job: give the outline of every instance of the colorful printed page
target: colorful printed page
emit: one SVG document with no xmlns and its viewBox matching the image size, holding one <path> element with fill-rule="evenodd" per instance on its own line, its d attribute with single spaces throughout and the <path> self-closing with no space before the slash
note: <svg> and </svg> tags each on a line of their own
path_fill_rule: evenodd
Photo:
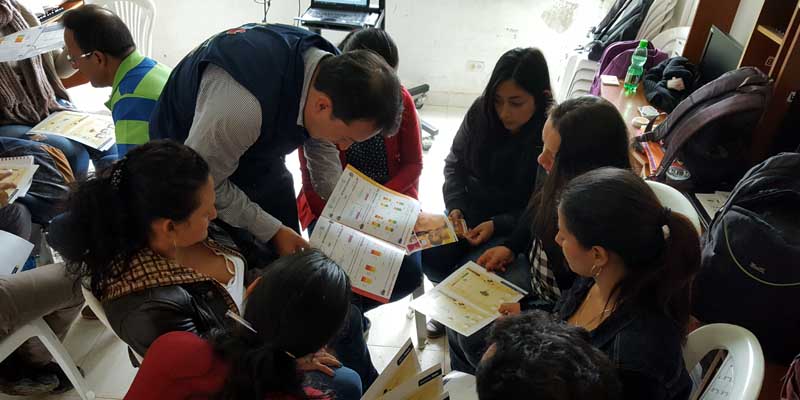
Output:
<svg viewBox="0 0 800 400">
<path fill-rule="evenodd" d="M 420 205 L 417 200 L 386 188 L 372 180 L 349 164 L 342 174 L 322 213 L 327 218 L 399 247 L 405 247 L 411 235 L 418 216 L 420 212 Z"/>
<path fill-rule="evenodd" d="M 2 180 L 2 182 L 9 183 L 13 183 L 16 187 L 12 189 L 7 189 L 6 193 L 8 196 L 8 202 L 13 203 L 16 199 L 26 195 L 32 184 L 33 178 L 38 166 L 34 164 L 34 160 L 33 156 L 25 156 L 21 157 L 0 158 L 0 172 L 11 172 L 11 175 Z"/>
<path fill-rule="evenodd" d="M 391 391 L 380 397 L 381 400 L 421 400 L 440 399 L 444 393 L 442 380 L 443 376 L 441 365 L 435 365 L 417 374 L 406 380 L 400 385 L 396 387 Z"/>
<path fill-rule="evenodd" d="M 412 379 L 420 372 L 421 368 L 410 337 L 403 346 L 398 351 L 390 362 L 362 397 L 361 400 L 376 400 L 388 393 L 399 386 L 406 381 Z"/>
<path fill-rule="evenodd" d="M 54 25 L 43 25 L 16 32 L 0 38 L 0 62 L 18 61 L 33 57 L 56 49 L 64 47 L 63 33 L 64 29 L 60 23 Z"/>
<path fill-rule="evenodd" d="M 461 219 L 455 222 L 450 220 L 447 216 L 439 214 L 433 214 L 422 211 L 419 215 L 410 238 L 406 246 L 409 254 L 430 248 L 457 242 L 459 237 L 463 237 L 467 230 L 465 221 Z"/>
<path fill-rule="evenodd" d="M 72 111 L 61 111 L 52 114 L 29 131 L 29 134 L 45 134 L 62 136 L 76 141 L 101 151 L 105 151 L 115 144 L 115 129 L 113 119 L 109 116 L 76 112 Z"/>
<path fill-rule="evenodd" d="M 316 226 L 310 238 L 310 244 L 314 247 L 319 249 L 340 265 L 346 272 L 351 281 L 353 292 L 386 304 L 392 293 L 405 252 L 401 249 L 351 228 L 331 220 L 323 216 L 319 218 Z"/>
<path fill-rule="evenodd" d="M 523 290 L 499 276 L 489 272 L 474 262 L 469 262 L 452 274 L 432 290 L 411 303 L 411 307 L 465 336 L 469 336 L 501 316 L 498 310 L 502 303 L 516 303 L 527 293 Z"/>
<path fill-rule="evenodd" d="M 21 270 L 27 259 L 34 247 L 32 243 L 10 233 L 0 230 L 0 276 L 13 274 Z"/>
</svg>

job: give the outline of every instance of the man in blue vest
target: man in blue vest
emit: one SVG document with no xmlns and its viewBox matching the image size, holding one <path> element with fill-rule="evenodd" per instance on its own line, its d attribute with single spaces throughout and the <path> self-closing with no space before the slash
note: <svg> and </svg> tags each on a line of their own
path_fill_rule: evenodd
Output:
<svg viewBox="0 0 800 400">
<path fill-rule="evenodd" d="M 341 172 L 337 148 L 342 149 L 378 134 L 394 135 L 398 127 L 402 111 L 400 84 L 392 69 L 378 56 L 365 50 L 340 55 L 336 48 L 320 36 L 303 29 L 282 25 L 247 24 L 215 35 L 190 53 L 175 67 L 163 91 L 150 122 L 151 137 L 179 139 L 200 153 L 209 163 L 215 183 L 219 218 L 250 261 L 264 243 L 270 242 L 278 255 L 289 254 L 309 244 L 300 236 L 292 177 L 284 165 L 285 156 L 302 145 L 306 152 L 314 187 L 327 197 L 332 191 Z"/>
</svg>

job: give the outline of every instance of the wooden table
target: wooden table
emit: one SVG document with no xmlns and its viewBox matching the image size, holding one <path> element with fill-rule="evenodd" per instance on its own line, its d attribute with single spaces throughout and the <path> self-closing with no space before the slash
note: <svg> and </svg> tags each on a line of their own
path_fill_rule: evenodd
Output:
<svg viewBox="0 0 800 400">
<path fill-rule="evenodd" d="M 617 108 L 626 124 L 628 132 L 629 143 L 633 144 L 635 136 L 638 136 L 640 129 L 635 127 L 632 122 L 633 118 L 640 116 L 638 109 L 642 106 L 650 105 L 645 96 L 643 85 L 640 83 L 635 94 L 631 95 L 625 95 L 624 90 L 623 80 L 619 80 L 619 86 L 601 85 L 600 96 L 612 103 Z M 649 175 L 648 163 L 645 155 L 637 151 L 631 146 L 630 150 L 631 162 L 637 172 L 641 171 L 644 176 Z M 664 118 L 663 114 L 655 121 L 658 123 L 662 122 Z"/>
</svg>

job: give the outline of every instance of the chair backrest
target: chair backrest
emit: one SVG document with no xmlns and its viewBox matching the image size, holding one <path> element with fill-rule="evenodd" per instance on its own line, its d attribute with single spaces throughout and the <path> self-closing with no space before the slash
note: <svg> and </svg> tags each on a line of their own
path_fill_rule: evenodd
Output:
<svg viewBox="0 0 800 400">
<path fill-rule="evenodd" d="M 119 337 L 116 333 L 111 326 L 103 307 L 101 302 L 97 299 L 95 295 L 83 285 L 81 285 L 82 292 L 85 300 L 86 305 L 89 307 L 101 323 L 116 336 Z M 131 353 L 141 362 L 143 358 L 142 356 L 131 350 Z"/>
<path fill-rule="evenodd" d="M 646 182 L 654 192 L 663 206 L 669 208 L 673 211 L 681 214 L 688 218 L 699 234 L 702 233 L 699 215 L 689 200 L 678 190 L 668 185 L 658 182 L 648 180 Z"/>
<path fill-rule="evenodd" d="M 137 46 L 138 51 L 142 54 L 149 57 L 152 55 L 152 32 L 156 16 L 156 8 L 153 0 L 87 0 L 86 3 L 100 5 L 112 11 L 122 19 L 128 27 Z"/>
<path fill-rule="evenodd" d="M 677 0 L 655 0 L 649 9 L 636 36 L 636 40 L 645 39 L 651 39 L 661 32 L 673 17 L 674 9 L 677 3 Z"/>
<path fill-rule="evenodd" d="M 739 326 L 719 323 L 702 326 L 689 334 L 683 352 L 685 365 L 688 370 L 693 369 L 705 355 L 714 350 L 727 350 L 728 356 L 732 361 L 732 384 L 729 391 L 728 400 L 756 400 L 760 393 L 764 372 L 764 359 L 761 347 L 755 336 L 749 331 Z"/>
<path fill-rule="evenodd" d="M 653 38 L 651 41 L 655 47 L 660 49 L 669 55 L 669 57 L 673 57 L 682 55 L 683 49 L 690 30 L 690 26 L 682 26 L 664 30 Z"/>
<path fill-rule="evenodd" d="M 473 375 L 458 371 L 452 371 L 443 378 L 444 385 L 444 389 L 450 394 L 450 398 L 461 400 L 478 400 L 478 396 L 476 390 L 476 379 Z"/>
</svg>

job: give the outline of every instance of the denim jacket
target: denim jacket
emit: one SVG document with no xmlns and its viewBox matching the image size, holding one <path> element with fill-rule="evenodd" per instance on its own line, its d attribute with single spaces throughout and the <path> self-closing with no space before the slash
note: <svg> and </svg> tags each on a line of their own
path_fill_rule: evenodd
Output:
<svg viewBox="0 0 800 400">
<path fill-rule="evenodd" d="M 683 334 L 669 317 L 660 312 L 628 306 L 623 306 L 616 310 L 594 330 L 590 332 L 592 345 L 604 352 L 618 368 L 618 372 L 623 385 L 625 399 L 670 400 L 688 400 L 692 388 L 692 384 L 683 362 L 682 349 Z M 555 307 L 555 312 L 565 321 L 576 312 L 587 295 L 594 282 L 591 278 L 578 278 L 570 289 L 564 293 Z"/>
</svg>

